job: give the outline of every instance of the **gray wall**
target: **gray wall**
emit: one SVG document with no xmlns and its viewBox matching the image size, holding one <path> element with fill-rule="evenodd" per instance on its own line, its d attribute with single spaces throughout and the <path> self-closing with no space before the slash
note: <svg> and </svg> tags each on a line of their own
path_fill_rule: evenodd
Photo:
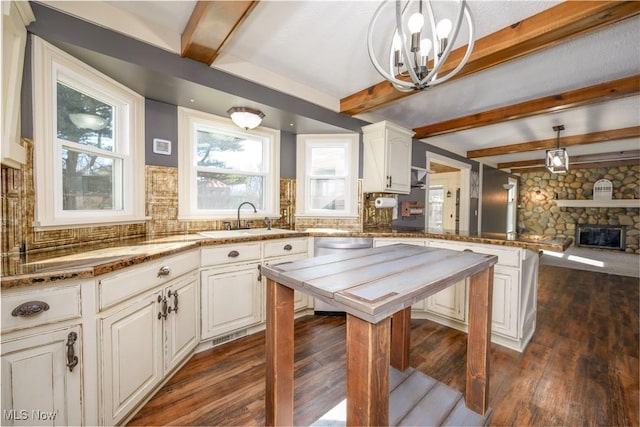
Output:
<svg viewBox="0 0 640 427">
<path fill-rule="evenodd" d="M 296 135 L 292 133 L 281 131 L 280 148 L 280 178 L 296 178 Z"/>
<path fill-rule="evenodd" d="M 172 167 L 178 167 L 178 137 L 177 106 L 147 99 L 145 101 L 145 164 L 150 165 Z M 153 152 L 153 138 L 157 138 L 171 141 L 171 155 L 157 154 Z"/>
</svg>

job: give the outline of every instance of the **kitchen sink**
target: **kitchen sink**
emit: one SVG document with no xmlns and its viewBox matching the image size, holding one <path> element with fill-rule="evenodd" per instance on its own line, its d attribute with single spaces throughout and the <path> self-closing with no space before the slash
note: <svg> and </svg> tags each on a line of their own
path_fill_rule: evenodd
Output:
<svg viewBox="0 0 640 427">
<path fill-rule="evenodd" d="M 271 228 L 273 229 L 261 228 L 256 228 L 252 229 L 239 229 L 225 230 L 203 231 L 198 233 L 199 235 L 210 238 L 217 239 L 222 239 L 239 237 L 257 236 L 279 234 L 294 233 L 297 231 L 283 229 Z"/>
</svg>

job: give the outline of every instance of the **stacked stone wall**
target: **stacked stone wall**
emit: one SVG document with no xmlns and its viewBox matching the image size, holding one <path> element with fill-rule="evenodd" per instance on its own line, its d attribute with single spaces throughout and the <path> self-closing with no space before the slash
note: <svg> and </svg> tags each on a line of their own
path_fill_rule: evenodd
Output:
<svg viewBox="0 0 640 427">
<path fill-rule="evenodd" d="M 612 199 L 640 199 L 640 165 L 601 168 L 583 169 L 572 169 L 566 174 L 553 174 L 547 171 L 524 173 L 520 175 L 518 209 L 518 232 L 540 235 L 551 238 L 575 237 L 576 224 L 603 225 L 626 225 L 626 243 L 625 252 L 640 254 L 639 242 L 640 238 L 640 208 L 585 207 L 557 207 L 555 199 L 580 200 L 592 200 L 594 183 L 600 179 L 609 179 L 613 185 Z"/>
</svg>

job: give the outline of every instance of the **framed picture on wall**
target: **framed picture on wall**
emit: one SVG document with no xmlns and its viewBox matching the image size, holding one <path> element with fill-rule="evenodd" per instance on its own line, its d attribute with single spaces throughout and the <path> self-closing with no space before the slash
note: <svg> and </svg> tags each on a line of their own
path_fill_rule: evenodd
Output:
<svg viewBox="0 0 640 427">
<path fill-rule="evenodd" d="M 153 152 L 156 154 L 167 155 L 171 155 L 172 142 L 169 140 L 154 138 L 153 141 Z"/>
</svg>

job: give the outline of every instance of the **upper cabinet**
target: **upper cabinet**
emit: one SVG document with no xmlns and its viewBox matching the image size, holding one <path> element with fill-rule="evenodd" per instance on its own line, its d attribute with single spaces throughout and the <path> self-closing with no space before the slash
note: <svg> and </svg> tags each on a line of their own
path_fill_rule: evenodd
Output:
<svg viewBox="0 0 640 427">
<path fill-rule="evenodd" d="M 364 150 L 363 161 L 363 192 L 382 192 L 406 194 L 410 193 L 411 179 L 411 145 L 414 132 L 387 121 L 384 121 L 362 127 L 363 133 Z"/>
<path fill-rule="evenodd" d="M 10 167 L 17 168 L 26 163 L 26 151 L 20 142 L 20 102 L 22 77 L 27 36 L 26 26 L 36 19 L 27 1 L 3 1 L 1 5 L 2 9 L 2 133 L 1 163 Z"/>
</svg>

